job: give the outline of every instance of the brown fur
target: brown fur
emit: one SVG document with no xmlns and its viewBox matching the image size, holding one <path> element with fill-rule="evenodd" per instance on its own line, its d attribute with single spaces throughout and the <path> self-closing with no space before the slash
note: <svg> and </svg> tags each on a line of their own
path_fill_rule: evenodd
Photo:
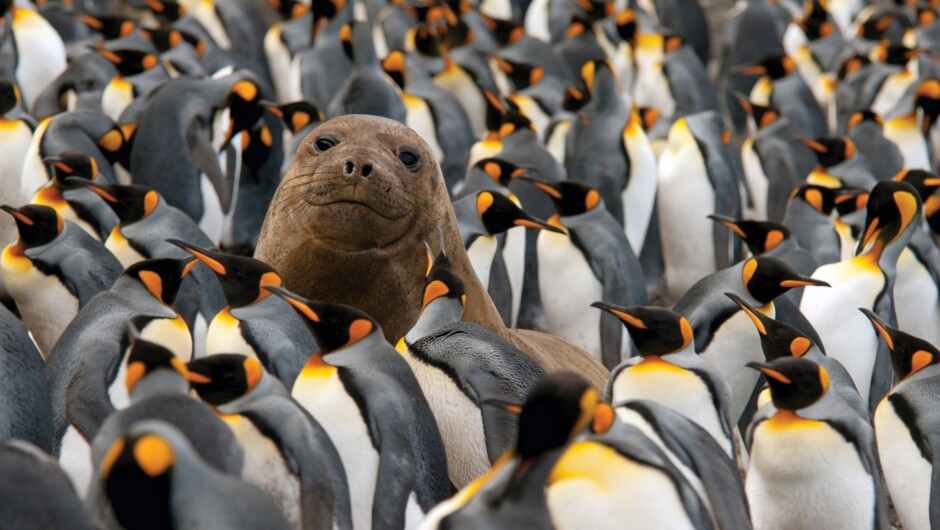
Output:
<svg viewBox="0 0 940 530">
<path fill-rule="evenodd" d="M 508 331 L 472 269 L 457 228 L 455 215 L 439 168 L 427 145 L 417 134 L 400 123 L 382 118 L 351 115 L 333 119 L 321 125 L 306 138 L 275 196 L 264 223 L 255 256 L 277 268 L 289 289 L 309 298 L 354 306 L 367 312 L 380 323 L 387 338 L 394 343 L 415 324 L 421 307 L 426 262 L 424 240 L 437 247 L 438 227 L 443 231 L 446 250 L 454 269 L 466 285 L 467 303 L 463 320 L 487 327 L 530 354 L 547 371 L 571 370 L 581 374 L 601 389 L 608 372 L 584 351 L 556 337 L 530 331 Z M 421 156 L 421 165 L 416 172 L 409 171 L 397 156 L 402 146 L 408 146 Z M 340 143 L 320 154 L 315 150 L 315 141 L 323 135 L 331 135 Z M 359 175 L 364 164 L 372 164 L 372 172 L 366 179 Z M 343 170 L 348 161 L 354 164 L 353 176 L 346 176 Z"/>
</svg>

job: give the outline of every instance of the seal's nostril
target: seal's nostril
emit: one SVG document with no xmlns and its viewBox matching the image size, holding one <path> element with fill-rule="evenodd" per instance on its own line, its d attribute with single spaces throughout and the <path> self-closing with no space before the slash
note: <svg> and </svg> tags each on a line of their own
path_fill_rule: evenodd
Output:
<svg viewBox="0 0 940 530">
<path fill-rule="evenodd" d="M 368 177 L 371 173 L 374 167 L 370 164 L 365 164 L 362 168 L 361 172 L 363 177 Z"/>
<path fill-rule="evenodd" d="M 350 161 L 346 161 L 344 165 L 344 173 L 348 176 L 353 174 L 355 167 L 355 165 Z"/>
</svg>

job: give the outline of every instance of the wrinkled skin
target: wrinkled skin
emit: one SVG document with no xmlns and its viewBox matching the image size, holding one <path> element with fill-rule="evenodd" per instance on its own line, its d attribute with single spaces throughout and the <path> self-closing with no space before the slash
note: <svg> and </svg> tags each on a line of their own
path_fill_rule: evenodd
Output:
<svg viewBox="0 0 940 530">
<path fill-rule="evenodd" d="M 467 301 L 463 319 L 489 328 L 530 354 L 546 371 L 571 370 L 582 374 L 602 389 L 607 374 L 602 366 L 581 350 L 557 338 L 532 331 L 511 331 L 505 328 L 493 304 L 474 273 L 461 242 L 453 209 L 439 168 L 427 145 L 414 131 L 397 122 L 377 117 L 350 115 L 324 122 L 305 139 L 273 200 L 262 229 L 255 257 L 271 264 L 281 273 L 288 289 L 311 299 L 345 304 L 361 308 L 379 321 L 389 342 L 395 343 L 416 321 L 421 308 L 427 260 L 422 242 L 429 242 L 436 253 L 441 230 L 453 268 L 466 285 Z M 418 167 L 410 170 L 398 156 L 405 149 L 419 156 Z M 336 146 L 317 150 L 317 141 L 329 138 L 336 141 Z"/>
</svg>

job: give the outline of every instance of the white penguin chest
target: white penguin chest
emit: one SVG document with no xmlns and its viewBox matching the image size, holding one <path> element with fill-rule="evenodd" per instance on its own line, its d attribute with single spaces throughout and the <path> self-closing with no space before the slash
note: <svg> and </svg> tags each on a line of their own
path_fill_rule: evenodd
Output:
<svg viewBox="0 0 940 530">
<path fill-rule="evenodd" d="M 257 354 L 244 338 L 240 321 L 232 315 L 227 307 L 213 319 L 209 326 L 206 337 L 206 355 L 210 355 L 222 353 L 235 353 L 257 358 Z"/>
<path fill-rule="evenodd" d="M 917 530 L 930 530 L 929 511 L 932 469 L 931 462 L 923 458 L 906 425 L 897 414 L 888 399 L 883 399 L 874 413 L 874 426 L 885 482 L 904 529 Z"/>
<path fill-rule="evenodd" d="M 427 143 L 436 160 L 440 163 L 443 159 L 443 150 L 440 145 L 437 138 L 437 129 L 431 109 L 425 100 L 419 97 L 404 93 L 402 96 L 402 101 L 406 109 L 406 124 L 418 133 Z"/>
<path fill-rule="evenodd" d="M 596 443 L 582 442 L 570 447 L 553 469 L 547 490 L 547 501 L 553 525 L 559 530 L 586 529 L 616 530 L 624 528 L 625 521 L 629 521 L 629 528 L 647 530 L 668 530 L 694 529 L 671 479 L 658 470 L 619 455 L 614 449 Z"/>
<path fill-rule="evenodd" d="M 918 126 L 916 118 L 901 117 L 885 122 L 884 133 L 885 137 L 893 143 L 901 153 L 905 169 L 919 169 L 930 170 L 929 151 L 927 142 Z"/>
<path fill-rule="evenodd" d="M 123 236 L 119 225 L 114 228 L 105 243 L 105 247 L 115 256 L 124 268 L 126 268 L 138 262 L 147 259 L 130 245 L 130 242 Z"/>
<path fill-rule="evenodd" d="M 322 426 L 336 447 L 345 468 L 351 498 L 353 526 L 357 530 L 372 528 L 372 508 L 379 463 L 379 454 L 371 441 L 365 419 L 357 405 L 342 383 L 335 368 L 330 367 L 316 368 L 305 367 L 293 386 L 292 395 Z"/>
<path fill-rule="evenodd" d="M 53 26 L 37 13 L 29 9 L 14 7 L 12 10 L 13 14 L 12 31 L 16 46 L 17 55 L 15 76 L 28 109 L 32 107 L 46 86 L 66 69 L 66 51 L 63 41 Z"/>
<path fill-rule="evenodd" d="M 767 218 L 767 196 L 769 185 L 769 181 L 755 148 L 753 138 L 747 138 L 742 146 L 741 155 L 742 166 L 749 192 L 750 204 L 744 203 L 744 211 L 748 218 L 763 219 Z"/>
<path fill-rule="evenodd" d="M 789 530 L 796 528 L 817 528 L 859 530 L 873 527 L 875 494 L 872 477 L 866 472 L 855 446 L 827 424 L 819 421 L 780 422 L 773 418 L 761 423 L 754 431 L 750 463 L 746 480 L 746 491 L 755 528 Z"/>
<path fill-rule="evenodd" d="M 737 421 L 744 409 L 758 380 L 758 372 L 746 367 L 747 363 L 752 361 L 763 362 L 764 358 L 759 336 L 756 332 L 753 324 L 743 311 L 738 311 L 718 327 L 710 343 L 700 356 L 709 362 L 728 384 L 732 391 L 733 402 L 730 410 L 732 421 Z M 772 310 L 768 316 L 774 317 Z"/>
<path fill-rule="evenodd" d="M 516 327 L 519 311 L 521 306 L 522 288 L 525 276 L 526 229 L 522 227 L 516 227 L 507 231 L 503 252 L 503 256 L 512 292 L 511 327 Z"/>
<path fill-rule="evenodd" d="M 78 300 L 65 286 L 57 276 L 52 275 L 48 276 L 32 265 L 30 260 L 16 251 L 13 245 L 8 245 L 4 250 L 0 260 L 3 276 L 3 283 L 8 293 L 13 297 L 22 316 L 25 324 L 44 357 L 48 356 L 56 342 L 79 310 Z"/>
<path fill-rule="evenodd" d="M 698 424 L 710 433 L 730 457 L 733 453 L 732 443 L 722 426 L 722 421 L 714 404 L 712 393 L 704 381 L 693 372 L 664 361 L 646 362 L 622 370 L 612 384 L 612 402 L 616 403 L 623 400 L 644 399 L 656 402 L 673 410 Z"/>
<path fill-rule="evenodd" d="M 481 235 L 474 239 L 470 246 L 467 249 L 467 254 L 473 268 L 482 284 L 484 289 L 488 289 L 488 285 L 493 261 L 498 248 L 498 243 L 495 236 L 487 236 Z"/>
<path fill-rule="evenodd" d="M 568 236 L 543 231 L 538 235 L 537 246 L 539 269 L 539 288 L 544 309 L 550 332 L 563 338 L 584 349 L 597 359 L 601 359 L 600 326 L 601 311 L 590 308 L 592 303 L 603 299 L 603 287 L 601 282 L 595 275 L 583 253 L 571 241 Z"/>
<path fill-rule="evenodd" d="M 301 495 L 299 478 L 290 472 L 278 447 L 271 439 L 263 435 L 251 421 L 240 415 L 221 415 L 244 449 L 245 458 L 242 470 L 242 476 L 246 481 L 259 487 L 269 494 L 294 528 L 300 528 L 301 518 L 300 495 Z"/>
<path fill-rule="evenodd" d="M 644 244 L 655 203 L 657 184 L 657 167 L 656 158 L 648 138 L 638 124 L 629 125 L 623 138 L 630 165 L 630 170 L 628 183 L 622 194 L 623 214 L 625 233 L 634 253 L 639 257 Z"/>
<path fill-rule="evenodd" d="M 816 330 L 826 348 L 827 354 L 842 363 L 853 379 L 864 402 L 868 403 L 872 373 L 878 344 L 878 339 L 867 318 L 857 308 L 872 309 L 877 298 L 884 286 L 884 279 L 880 270 L 864 266 L 860 260 L 849 260 L 819 267 L 813 274 L 813 278 L 823 280 L 831 284 L 830 288 L 810 286 L 806 287 L 800 305 L 800 310 Z"/>
<path fill-rule="evenodd" d="M 928 269 L 918 261 L 915 254 L 907 247 L 901 254 L 897 266 L 898 273 L 894 288 L 894 298 L 898 321 L 898 328 L 923 339 L 935 345 L 940 344 L 940 300 L 937 287 Z"/>
<path fill-rule="evenodd" d="M 451 378 L 441 370 L 414 357 L 411 353 L 406 351 L 403 355 L 413 371 L 428 402 L 444 441 L 450 481 L 460 489 L 491 468 L 487 451 L 482 416 L 479 407 L 468 398 Z"/>
</svg>

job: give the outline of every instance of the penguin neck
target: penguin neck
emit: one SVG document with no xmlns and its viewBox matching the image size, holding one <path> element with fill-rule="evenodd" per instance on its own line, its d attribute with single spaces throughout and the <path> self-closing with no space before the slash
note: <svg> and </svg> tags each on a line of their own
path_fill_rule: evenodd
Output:
<svg viewBox="0 0 940 530">
<path fill-rule="evenodd" d="M 430 335 L 446 325 L 459 322 L 463 313 L 463 305 L 460 300 L 444 296 L 433 300 L 423 309 L 415 325 L 405 336 L 406 343 L 410 345 L 425 337 Z"/>
<path fill-rule="evenodd" d="M 132 403 L 137 403 L 154 396 L 159 395 L 188 395 L 189 391 L 189 385 L 185 379 L 178 373 L 172 370 L 166 369 L 157 369 L 136 383 L 133 388 L 129 393 L 129 397 Z"/>
<path fill-rule="evenodd" d="M 869 249 L 855 258 L 853 258 L 874 267 L 880 268 L 890 284 L 893 284 L 897 271 L 897 263 L 901 255 L 911 238 L 911 227 L 907 227 L 900 235 L 893 240 L 886 243 L 880 238 L 875 241 Z"/>
<path fill-rule="evenodd" d="M 353 344 L 329 351 L 324 352 L 321 358 L 322 362 L 330 366 L 343 366 L 346 359 L 354 359 L 380 349 L 384 346 L 390 346 L 380 331 L 374 330 L 371 333 Z"/>
<path fill-rule="evenodd" d="M 233 400 L 215 407 L 216 411 L 221 414 L 241 414 L 251 409 L 254 404 L 268 396 L 277 392 L 279 386 L 286 394 L 286 389 L 270 374 L 264 371 L 260 380 L 255 388 L 243 395 Z"/>
<path fill-rule="evenodd" d="M 623 101 L 621 98 L 617 84 L 612 72 L 597 74 L 587 107 L 592 111 L 591 113 L 601 117 L 615 113 L 620 114 L 624 113 Z"/>
</svg>

